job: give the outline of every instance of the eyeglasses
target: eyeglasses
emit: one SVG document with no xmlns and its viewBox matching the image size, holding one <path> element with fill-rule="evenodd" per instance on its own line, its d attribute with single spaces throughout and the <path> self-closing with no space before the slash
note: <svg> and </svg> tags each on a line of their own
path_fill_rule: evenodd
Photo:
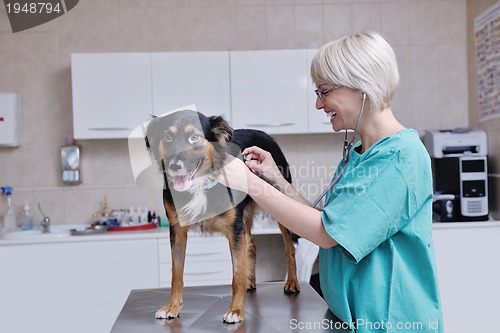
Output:
<svg viewBox="0 0 500 333">
<path fill-rule="evenodd" d="M 326 89 L 319 91 L 321 90 L 315 90 L 315 92 L 316 94 L 319 99 L 324 101 L 325 100 L 327 95 L 332 91 L 338 89 L 342 87 L 341 85 L 335 85 L 334 87 Z"/>
</svg>

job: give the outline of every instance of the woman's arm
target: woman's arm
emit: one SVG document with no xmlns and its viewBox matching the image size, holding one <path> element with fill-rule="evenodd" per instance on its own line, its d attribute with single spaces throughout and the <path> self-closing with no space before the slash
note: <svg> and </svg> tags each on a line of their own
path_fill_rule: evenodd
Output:
<svg viewBox="0 0 500 333">
<path fill-rule="evenodd" d="M 222 174 L 217 179 L 226 186 L 248 193 L 261 208 L 276 219 L 281 224 L 298 235 L 314 243 L 323 248 L 329 248 L 337 245 L 337 242 L 328 234 L 324 228 L 321 216 L 321 212 L 300 201 L 294 199 L 281 192 L 276 188 L 257 176 L 240 160 L 236 158 L 228 157 L 232 159 L 222 170 Z"/>
</svg>

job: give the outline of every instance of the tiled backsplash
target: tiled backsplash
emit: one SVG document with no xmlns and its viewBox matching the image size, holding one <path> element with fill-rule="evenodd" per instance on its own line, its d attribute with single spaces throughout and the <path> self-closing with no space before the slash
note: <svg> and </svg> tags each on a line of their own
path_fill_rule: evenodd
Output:
<svg viewBox="0 0 500 333">
<path fill-rule="evenodd" d="M 60 180 L 59 151 L 65 137 L 72 134 L 70 54 L 76 52 L 117 52 L 313 48 L 349 32 L 367 29 L 378 30 L 392 42 L 398 57 L 402 84 L 396 95 L 392 111 L 407 126 L 418 130 L 467 126 L 469 122 L 468 106 L 466 34 L 466 0 L 437 1 L 387 0 L 171 0 L 148 1 L 128 0 L 82 1 L 64 16 L 33 29 L 13 34 L 10 29 L 4 6 L 0 6 L 0 91 L 20 93 L 23 100 L 23 119 L 22 144 L 20 148 L 0 148 L 0 185 L 12 185 L 15 189 L 14 199 L 17 211 L 25 200 L 30 201 L 36 224 L 42 219 L 35 207 L 39 201 L 54 223 L 87 223 L 106 195 L 110 207 L 148 206 L 163 213 L 160 191 L 140 188 L 135 185 L 129 164 L 126 140 L 79 141 L 82 148 L 82 185 L 65 187 Z M 295 183 L 307 198 L 313 199 L 329 181 L 330 175 L 341 156 L 343 134 L 300 135 L 277 137 L 296 173 Z M 4 211 L 3 201 L 0 210 Z"/>
</svg>

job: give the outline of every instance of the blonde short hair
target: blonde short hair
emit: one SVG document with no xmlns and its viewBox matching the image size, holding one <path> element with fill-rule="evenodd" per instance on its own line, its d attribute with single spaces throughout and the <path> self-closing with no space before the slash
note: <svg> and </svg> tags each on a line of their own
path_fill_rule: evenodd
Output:
<svg viewBox="0 0 500 333">
<path fill-rule="evenodd" d="M 393 49 L 382 36 L 374 32 L 362 32 L 346 36 L 326 44 L 318 51 L 312 61 L 310 70 L 312 79 L 316 86 L 327 85 L 342 85 L 366 93 L 370 100 L 372 110 L 380 110 L 391 106 L 392 100 L 399 83 L 399 75 L 396 58 Z"/>
</svg>

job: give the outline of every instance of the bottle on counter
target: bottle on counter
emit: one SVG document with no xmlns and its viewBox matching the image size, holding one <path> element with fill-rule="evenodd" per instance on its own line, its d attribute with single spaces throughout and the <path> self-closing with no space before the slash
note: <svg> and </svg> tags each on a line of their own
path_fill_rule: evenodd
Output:
<svg viewBox="0 0 500 333">
<path fill-rule="evenodd" d="M 20 213 L 19 218 L 19 223 L 21 230 L 32 230 L 33 228 L 33 220 L 30 213 L 30 208 L 28 202 L 29 201 L 25 201 L 24 205 Z"/>
<path fill-rule="evenodd" d="M 139 214 L 140 210 L 137 210 L 137 211 L 131 206 L 129 210 L 129 215 L 130 223 L 131 225 L 135 225 L 139 224 Z"/>
<path fill-rule="evenodd" d="M 11 197 L 13 192 L 13 188 L 9 186 L 4 186 L 6 187 L 1 187 L 2 194 L 5 198 L 6 196 L 7 204 L 7 211 L 3 218 L 3 232 L 6 233 L 10 232 L 15 231 L 17 230 L 17 226 L 16 215 L 13 210 L 11 206 Z"/>
<path fill-rule="evenodd" d="M 144 207 L 140 213 L 139 223 L 142 224 L 147 224 L 148 222 L 148 208 L 146 207 Z"/>
</svg>

